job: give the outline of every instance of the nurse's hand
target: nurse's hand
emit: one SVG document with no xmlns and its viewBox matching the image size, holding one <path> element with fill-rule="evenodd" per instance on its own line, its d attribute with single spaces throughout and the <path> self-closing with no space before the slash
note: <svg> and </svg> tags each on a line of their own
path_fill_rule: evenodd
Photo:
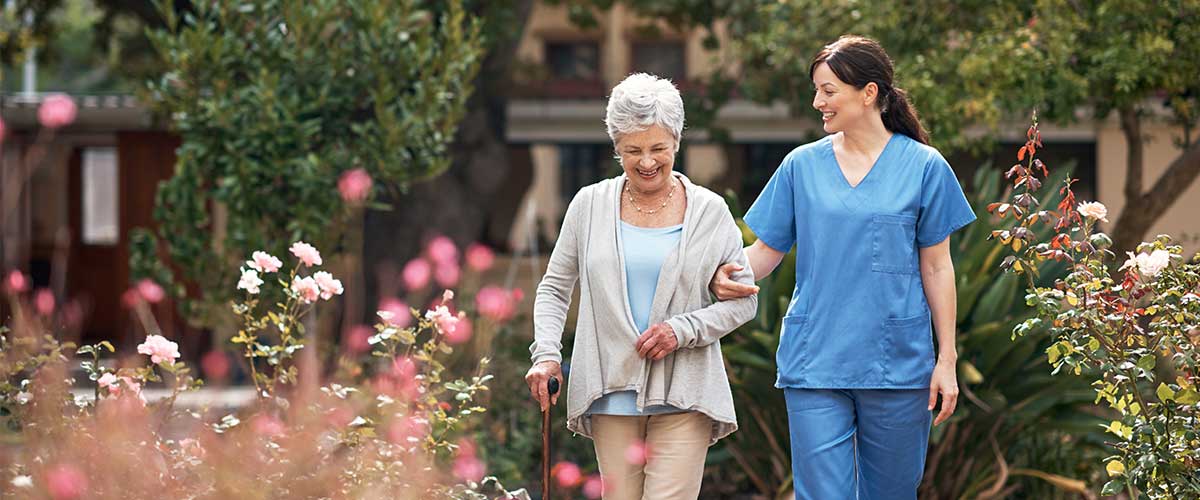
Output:
<svg viewBox="0 0 1200 500">
<path fill-rule="evenodd" d="M 712 278 L 709 285 L 709 289 L 718 299 L 722 301 L 747 297 L 758 293 L 759 288 L 756 285 L 740 283 L 731 279 L 731 275 L 735 272 L 743 270 L 743 267 L 735 263 L 728 263 L 719 267 Z"/>
<path fill-rule="evenodd" d="M 942 399 L 941 408 L 933 423 L 934 427 L 948 419 L 956 409 L 959 392 L 956 375 L 956 360 L 944 360 L 939 359 L 932 374 L 928 406 L 928 410 L 932 411 L 937 402 L 939 393 Z"/>
<path fill-rule="evenodd" d="M 546 411 L 549 407 L 549 405 L 556 404 L 558 397 L 563 391 L 560 391 L 551 396 L 549 393 L 548 382 L 551 378 L 555 378 L 559 380 L 560 386 L 562 381 L 560 363 L 553 361 L 543 361 L 532 366 L 525 376 L 527 384 L 534 399 L 539 402 L 542 411 Z"/>
<path fill-rule="evenodd" d="M 640 335 L 636 343 L 636 348 L 640 357 L 653 360 L 660 360 L 678 348 L 678 342 L 673 329 L 665 322 L 652 325 L 644 332 Z"/>
</svg>

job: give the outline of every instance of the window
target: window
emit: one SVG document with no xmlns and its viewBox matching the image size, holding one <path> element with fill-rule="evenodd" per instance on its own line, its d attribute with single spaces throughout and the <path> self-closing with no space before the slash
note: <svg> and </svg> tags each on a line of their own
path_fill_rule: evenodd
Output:
<svg viewBox="0 0 1200 500">
<path fill-rule="evenodd" d="M 645 72 L 680 83 L 686 79 L 685 49 L 683 43 L 678 41 L 654 41 L 650 42 L 634 42 L 632 50 L 632 72 Z"/>
<path fill-rule="evenodd" d="M 82 243 L 90 245 L 115 245 L 119 243 L 118 205 L 119 195 L 119 182 L 116 149 L 111 147 L 84 148 L 82 155 L 82 202 L 81 206 L 82 232 Z"/>
<path fill-rule="evenodd" d="M 614 152 L 611 144 L 558 144 L 561 186 L 564 201 L 568 203 L 581 188 L 620 173 L 620 166 L 614 158 Z"/>
<path fill-rule="evenodd" d="M 547 42 L 546 47 L 546 62 L 552 78 L 562 80 L 598 80 L 600 76 L 600 54 L 598 42 Z"/>
</svg>

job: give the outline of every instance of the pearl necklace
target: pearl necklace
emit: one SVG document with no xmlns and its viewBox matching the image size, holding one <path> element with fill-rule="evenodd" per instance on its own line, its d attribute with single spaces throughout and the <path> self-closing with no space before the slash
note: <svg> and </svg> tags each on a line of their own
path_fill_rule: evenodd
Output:
<svg viewBox="0 0 1200 500">
<path fill-rule="evenodd" d="M 638 213 L 643 213 L 648 215 L 652 215 L 664 209 L 673 197 L 675 189 L 675 182 L 672 181 L 668 195 L 659 207 L 654 209 L 643 209 L 638 207 L 634 200 L 633 195 L 628 183 L 629 183 L 628 177 L 626 177 L 625 193 L 627 193 L 630 204 Z"/>
</svg>

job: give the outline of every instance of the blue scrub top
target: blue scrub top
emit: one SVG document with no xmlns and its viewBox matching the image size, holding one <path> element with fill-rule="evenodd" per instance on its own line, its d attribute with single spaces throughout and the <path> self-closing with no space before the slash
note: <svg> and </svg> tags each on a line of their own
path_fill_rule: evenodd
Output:
<svg viewBox="0 0 1200 500">
<path fill-rule="evenodd" d="M 930 314 L 919 271 L 918 249 L 939 243 L 976 218 L 949 164 L 937 150 L 896 132 L 860 184 L 851 188 L 835 159 L 831 135 L 793 150 L 783 161 L 744 218 L 748 226 L 766 245 L 783 252 L 796 245 L 795 288 L 783 324 L 776 358 L 778 369 L 776 388 L 912 389 L 928 388 L 935 361 Z"/>
</svg>

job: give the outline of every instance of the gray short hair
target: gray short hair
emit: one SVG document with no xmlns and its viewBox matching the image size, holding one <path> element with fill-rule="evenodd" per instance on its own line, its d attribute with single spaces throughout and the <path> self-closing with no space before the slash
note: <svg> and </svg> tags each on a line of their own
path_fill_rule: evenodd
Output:
<svg viewBox="0 0 1200 500">
<path fill-rule="evenodd" d="M 605 123 L 611 140 L 615 144 L 620 135 L 644 130 L 655 125 L 662 126 L 671 132 L 678 144 L 684 125 L 684 110 L 682 98 L 678 90 L 671 81 L 646 73 L 636 73 L 629 76 L 613 88 L 607 104 Z"/>
</svg>

